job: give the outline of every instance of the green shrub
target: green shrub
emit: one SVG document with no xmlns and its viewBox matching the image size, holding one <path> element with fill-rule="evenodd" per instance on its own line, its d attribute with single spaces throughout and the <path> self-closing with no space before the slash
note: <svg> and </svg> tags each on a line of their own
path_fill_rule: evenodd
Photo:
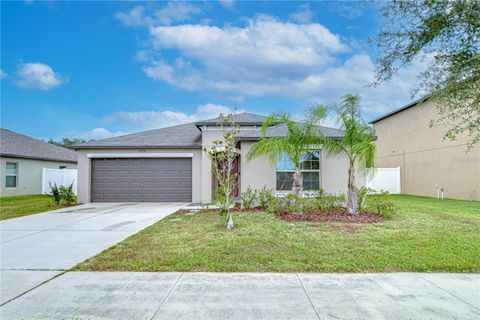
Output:
<svg viewBox="0 0 480 320">
<path fill-rule="evenodd" d="M 256 195 L 253 189 L 249 187 L 245 190 L 245 191 L 241 193 L 240 198 L 241 200 L 241 204 L 244 209 L 251 209 L 254 205 L 256 199 Z"/>
<path fill-rule="evenodd" d="M 268 212 L 302 212 L 304 208 L 303 199 L 292 193 L 288 193 L 282 198 L 274 198 L 274 199 L 268 208 Z"/>
<path fill-rule="evenodd" d="M 319 206 L 319 202 L 318 199 L 314 198 L 303 198 L 302 200 L 304 207 L 305 210 L 308 211 L 313 211 L 320 210 Z"/>
<path fill-rule="evenodd" d="M 67 205 L 75 203 L 76 199 L 75 195 L 73 191 L 73 181 L 70 185 L 66 186 L 61 186 L 59 187 L 60 199 L 61 204 L 67 204 Z"/>
<path fill-rule="evenodd" d="M 355 190 L 357 197 L 357 207 L 360 212 L 364 212 L 366 208 L 366 198 L 369 191 L 372 191 L 367 188 L 368 187 L 363 186 L 360 188 L 355 188 Z"/>
<path fill-rule="evenodd" d="M 369 210 L 385 218 L 390 219 L 394 217 L 395 213 L 395 208 L 393 202 L 391 201 L 389 193 L 385 191 L 383 191 L 376 193 L 372 194 L 367 197 L 367 206 Z"/>
<path fill-rule="evenodd" d="M 55 182 L 53 185 L 49 182 L 50 194 L 49 194 L 52 200 L 53 204 L 58 205 L 59 205 L 61 201 L 61 197 L 59 188 Z"/>
<path fill-rule="evenodd" d="M 219 209 L 219 215 L 223 217 L 225 216 L 225 215 L 228 211 L 228 207 L 226 204 L 226 199 L 225 194 L 220 190 L 222 189 L 216 189 L 214 193 L 212 204 L 218 207 Z"/>
<path fill-rule="evenodd" d="M 340 193 L 341 194 L 326 194 L 322 197 L 318 199 L 317 198 L 317 202 L 318 210 L 325 211 L 328 215 L 332 210 L 341 208 L 344 205 L 345 201 L 345 195 Z"/>
<path fill-rule="evenodd" d="M 258 200 L 260 207 L 265 208 L 267 208 L 272 202 L 275 198 L 275 197 L 272 191 L 265 186 L 260 190 L 258 192 Z"/>
</svg>

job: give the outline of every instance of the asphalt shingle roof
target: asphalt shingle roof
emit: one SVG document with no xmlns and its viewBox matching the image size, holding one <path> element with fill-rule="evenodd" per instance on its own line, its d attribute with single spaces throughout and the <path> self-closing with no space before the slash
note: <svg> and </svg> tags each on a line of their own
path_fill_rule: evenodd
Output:
<svg viewBox="0 0 480 320">
<path fill-rule="evenodd" d="M 71 146 L 72 149 L 130 148 L 197 148 L 201 148 L 202 144 L 202 134 L 199 127 L 205 125 L 216 125 L 220 119 L 216 118 L 208 120 L 190 123 L 152 130 L 121 136 L 100 140 L 88 142 Z M 233 120 L 240 125 L 260 125 L 266 117 L 261 115 L 247 113 L 235 114 Z M 286 134 L 286 128 L 284 124 L 267 129 L 267 136 L 280 136 Z M 258 140 L 262 134 L 259 130 L 254 132 L 240 131 L 240 139 L 249 140 Z M 333 138 L 342 136 L 342 131 L 337 129 L 321 127 L 325 135 Z"/>
<path fill-rule="evenodd" d="M 132 148 L 136 147 L 141 148 L 201 148 L 201 132 L 196 126 L 194 122 L 185 124 L 146 131 L 100 140 L 92 141 L 71 146 L 72 149 L 106 148 Z"/>
<path fill-rule="evenodd" d="M 74 151 L 58 146 L 39 140 L 27 136 L 7 129 L 0 129 L 0 155 L 4 156 L 20 158 L 45 160 L 75 163 L 77 162 L 77 155 Z"/>
<path fill-rule="evenodd" d="M 232 117 L 232 121 L 240 125 L 261 125 L 261 123 L 265 120 L 266 116 L 256 114 L 248 113 L 244 113 L 234 114 Z M 198 126 L 207 125 L 217 125 L 220 119 L 218 116 L 217 118 L 201 121 L 194 123 Z"/>
</svg>

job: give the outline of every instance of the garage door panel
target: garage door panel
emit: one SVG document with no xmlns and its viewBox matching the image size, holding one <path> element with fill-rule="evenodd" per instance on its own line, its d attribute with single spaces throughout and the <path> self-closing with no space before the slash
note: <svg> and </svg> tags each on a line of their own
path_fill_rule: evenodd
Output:
<svg viewBox="0 0 480 320">
<path fill-rule="evenodd" d="M 120 202 L 137 201 L 168 202 L 178 201 L 185 202 L 190 202 L 192 198 L 192 159 L 186 158 L 136 158 L 134 159 L 92 159 L 92 201 L 103 202 Z"/>
</svg>

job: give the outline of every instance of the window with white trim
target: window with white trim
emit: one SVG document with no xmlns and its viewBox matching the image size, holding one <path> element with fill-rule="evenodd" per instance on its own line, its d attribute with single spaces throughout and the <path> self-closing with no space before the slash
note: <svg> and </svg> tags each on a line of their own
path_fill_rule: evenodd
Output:
<svg viewBox="0 0 480 320">
<path fill-rule="evenodd" d="M 18 163 L 8 162 L 6 164 L 6 177 L 5 184 L 6 188 L 15 188 L 17 187 L 18 179 Z"/>
<path fill-rule="evenodd" d="M 318 190 L 320 187 L 320 150 L 310 150 L 304 152 L 301 157 L 300 165 L 303 181 L 303 190 Z M 295 171 L 295 165 L 287 155 L 283 154 L 277 163 L 276 168 L 276 191 L 291 191 L 293 186 L 293 175 Z"/>
</svg>

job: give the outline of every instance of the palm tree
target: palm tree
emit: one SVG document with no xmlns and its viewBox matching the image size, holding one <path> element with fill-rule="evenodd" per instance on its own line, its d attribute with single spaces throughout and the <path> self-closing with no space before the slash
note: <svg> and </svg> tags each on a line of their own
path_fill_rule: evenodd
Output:
<svg viewBox="0 0 480 320">
<path fill-rule="evenodd" d="M 320 129 L 316 124 L 326 116 L 326 108 L 320 106 L 310 109 L 304 122 L 299 122 L 294 120 L 289 113 L 283 112 L 274 113 L 266 118 L 262 123 L 261 140 L 253 145 L 247 156 L 247 160 L 249 161 L 260 156 L 266 156 L 273 166 L 281 157 L 285 153 L 295 165 L 295 172 L 293 176 L 294 181 L 292 189 L 295 194 L 301 197 L 303 193 L 303 184 L 300 165 L 303 153 L 315 145 L 322 141 Z M 267 137 L 267 130 L 270 128 L 281 127 L 285 127 L 287 133 L 283 136 L 277 136 Z"/>
<path fill-rule="evenodd" d="M 355 163 L 362 172 L 374 167 L 374 161 L 376 149 L 374 142 L 375 138 L 375 130 L 365 122 L 361 114 L 360 99 L 359 95 L 347 94 L 344 95 L 341 103 L 336 112 L 339 123 L 344 131 L 344 136 L 340 139 L 324 139 L 323 148 L 328 155 L 337 155 L 341 154 L 347 157 L 349 162 L 348 177 L 347 209 L 350 214 L 358 214 L 357 196 L 355 190 Z"/>
</svg>

